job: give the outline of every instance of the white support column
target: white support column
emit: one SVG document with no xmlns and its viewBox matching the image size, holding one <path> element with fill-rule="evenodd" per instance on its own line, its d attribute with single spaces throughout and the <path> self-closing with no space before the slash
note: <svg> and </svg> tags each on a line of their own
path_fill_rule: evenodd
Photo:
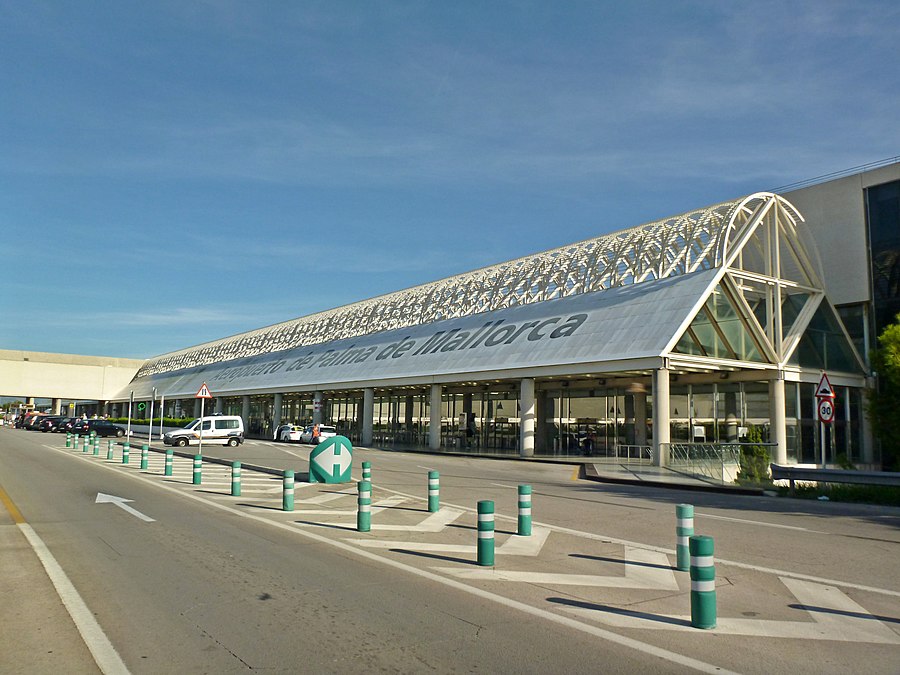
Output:
<svg viewBox="0 0 900 675">
<path fill-rule="evenodd" d="M 313 424 L 322 424 L 323 420 L 324 407 L 323 394 L 321 391 L 315 391 L 313 397 Z"/>
<path fill-rule="evenodd" d="M 215 414 L 223 414 L 224 410 L 224 397 L 220 396 L 215 398 Z"/>
<path fill-rule="evenodd" d="M 432 384 L 430 388 L 429 427 L 429 448 L 433 450 L 439 450 L 441 446 L 441 429 L 442 387 L 438 384 Z"/>
<path fill-rule="evenodd" d="M 273 399 L 273 420 L 271 432 L 272 436 L 282 423 L 283 393 L 275 393 Z"/>
<path fill-rule="evenodd" d="M 670 430 L 670 393 L 669 370 L 664 366 L 654 371 L 652 380 L 653 410 L 653 465 L 658 466 L 667 466 L 669 459 L 669 444 L 671 439 Z"/>
<path fill-rule="evenodd" d="M 241 415 L 244 425 L 246 431 L 249 427 L 250 407 L 250 395 L 242 395 L 242 410 Z"/>
<path fill-rule="evenodd" d="M 770 419 L 771 440 L 777 445 L 773 448 L 772 462 L 776 464 L 783 465 L 787 463 L 787 443 L 785 389 L 785 384 L 783 372 L 777 372 L 769 381 Z"/>
<path fill-rule="evenodd" d="M 648 442 L 647 439 L 647 428 L 648 430 L 646 410 L 647 397 L 646 393 L 637 393 L 633 394 L 635 422 L 635 444 L 639 446 L 646 446 Z"/>
<path fill-rule="evenodd" d="M 53 398 L 51 402 L 51 407 L 53 415 L 60 415 L 61 409 L 61 399 L 57 398 Z"/>
<path fill-rule="evenodd" d="M 361 441 L 363 446 L 368 446 L 372 444 L 373 438 L 374 397 L 374 388 L 366 388 L 363 392 L 363 402 L 361 416 L 362 427 L 361 428 Z"/>
<path fill-rule="evenodd" d="M 535 448 L 535 421 L 536 417 L 535 388 L 535 380 L 531 378 L 522 378 L 520 389 L 520 457 L 533 457 Z"/>
<path fill-rule="evenodd" d="M 194 417 L 196 418 L 200 417 L 201 413 L 201 399 L 195 397 L 194 402 Z"/>
</svg>

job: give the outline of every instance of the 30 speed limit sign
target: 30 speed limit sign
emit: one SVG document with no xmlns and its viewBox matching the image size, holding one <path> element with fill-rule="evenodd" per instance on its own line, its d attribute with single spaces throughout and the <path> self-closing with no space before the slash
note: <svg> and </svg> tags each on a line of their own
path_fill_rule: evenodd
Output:
<svg viewBox="0 0 900 675">
<path fill-rule="evenodd" d="M 817 411 L 819 421 L 827 424 L 832 422 L 834 418 L 834 403 L 832 399 L 828 398 L 820 398 L 818 401 Z"/>
</svg>

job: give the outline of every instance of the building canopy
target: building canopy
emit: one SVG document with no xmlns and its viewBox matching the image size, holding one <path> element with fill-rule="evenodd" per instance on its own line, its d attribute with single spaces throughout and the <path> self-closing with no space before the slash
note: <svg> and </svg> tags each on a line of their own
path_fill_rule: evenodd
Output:
<svg viewBox="0 0 900 675">
<path fill-rule="evenodd" d="M 823 289 L 821 268 L 802 243 L 797 228 L 803 218 L 789 202 L 771 192 L 758 194 L 464 274 L 150 359 L 119 398 L 150 396 L 153 388 L 167 396 L 192 396 L 205 380 L 217 395 L 244 393 L 407 384 L 565 373 L 649 372 L 665 361 L 675 370 L 701 371 L 751 369 L 827 369 L 858 377 L 865 371 Z"/>
</svg>

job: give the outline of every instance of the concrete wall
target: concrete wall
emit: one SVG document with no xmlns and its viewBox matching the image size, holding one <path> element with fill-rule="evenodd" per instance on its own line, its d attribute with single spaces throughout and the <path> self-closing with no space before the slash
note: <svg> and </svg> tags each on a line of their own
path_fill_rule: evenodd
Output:
<svg viewBox="0 0 900 675">
<path fill-rule="evenodd" d="M 865 188 L 900 179 L 900 164 L 894 164 L 862 173 L 780 194 L 797 207 L 806 220 L 805 228 L 818 250 L 824 270 L 826 292 L 833 303 L 839 305 L 870 301 L 869 261 L 867 251 L 867 232 L 864 193 Z"/>
<path fill-rule="evenodd" d="M 97 400 L 109 400 L 126 387 L 144 361 L 136 359 L 129 359 L 8 350 L 0 350 L 0 395 L 15 397 L 55 398 Z"/>
</svg>

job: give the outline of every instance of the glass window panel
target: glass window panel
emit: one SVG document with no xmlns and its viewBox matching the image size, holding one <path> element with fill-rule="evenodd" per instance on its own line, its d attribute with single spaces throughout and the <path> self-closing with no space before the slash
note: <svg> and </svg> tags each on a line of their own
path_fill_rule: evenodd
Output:
<svg viewBox="0 0 900 675">
<path fill-rule="evenodd" d="M 720 329 L 725 336 L 736 357 L 741 360 L 762 361 L 763 359 L 752 337 L 725 294 L 721 289 L 717 289 L 710 298 L 706 304 Z M 726 359 L 735 357 L 722 354 Z"/>
<path fill-rule="evenodd" d="M 849 343 L 841 330 L 839 321 L 827 304 L 823 303 L 818 309 L 806 329 L 797 348 L 791 356 L 790 363 L 807 368 L 842 371 L 862 374 Z"/>
</svg>

